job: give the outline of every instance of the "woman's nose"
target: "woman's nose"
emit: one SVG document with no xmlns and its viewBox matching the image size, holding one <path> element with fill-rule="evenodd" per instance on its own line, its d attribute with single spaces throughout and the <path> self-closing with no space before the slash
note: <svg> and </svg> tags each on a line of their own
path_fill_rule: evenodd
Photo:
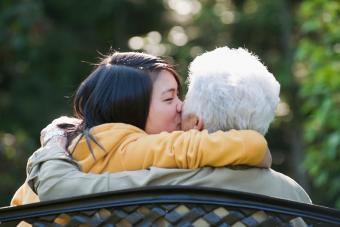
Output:
<svg viewBox="0 0 340 227">
<path fill-rule="evenodd" d="M 180 99 L 177 105 L 177 112 L 181 113 L 182 111 L 182 109 L 183 103 Z"/>
</svg>

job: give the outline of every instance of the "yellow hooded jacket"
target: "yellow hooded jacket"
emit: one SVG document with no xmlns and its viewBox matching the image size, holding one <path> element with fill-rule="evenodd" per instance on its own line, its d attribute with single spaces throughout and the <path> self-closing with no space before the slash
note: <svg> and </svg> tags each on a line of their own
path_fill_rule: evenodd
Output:
<svg viewBox="0 0 340 227">
<path fill-rule="evenodd" d="M 251 130 L 232 130 L 225 132 L 220 131 L 209 134 L 207 130 L 199 131 L 195 130 L 185 131 L 176 131 L 169 133 L 165 132 L 158 134 L 149 135 L 139 128 L 127 124 L 119 123 L 107 123 L 92 128 L 90 132 L 102 147 L 101 148 L 91 141 L 91 145 L 95 159 L 91 153 L 84 138 L 82 138 L 76 145 L 77 137 L 70 146 L 71 150 L 75 146 L 72 156 L 78 163 L 83 172 L 101 173 L 106 172 L 116 172 L 120 171 L 145 169 L 153 166 L 165 168 L 184 168 L 193 169 L 206 166 L 219 167 L 230 165 L 245 165 L 263 167 L 270 167 L 271 159 L 265 138 L 260 134 Z M 11 206 L 20 205 L 39 201 L 37 196 L 25 182 L 16 192 L 11 202 Z"/>
</svg>

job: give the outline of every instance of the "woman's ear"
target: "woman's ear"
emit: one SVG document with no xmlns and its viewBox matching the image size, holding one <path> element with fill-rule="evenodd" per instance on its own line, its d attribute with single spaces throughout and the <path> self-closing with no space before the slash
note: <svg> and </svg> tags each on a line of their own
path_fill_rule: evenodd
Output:
<svg viewBox="0 0 340 227">
<path fill-rule="evenodd" d="M 198 116 L 195 115 L 196 118 L 195 119 L 196 122 L 195 123 L 194 129 L 196 129 L 200 131 L 202 131 L 204 128 L 204 123 L 203 119 L 198 117 Z"/>
</svg>

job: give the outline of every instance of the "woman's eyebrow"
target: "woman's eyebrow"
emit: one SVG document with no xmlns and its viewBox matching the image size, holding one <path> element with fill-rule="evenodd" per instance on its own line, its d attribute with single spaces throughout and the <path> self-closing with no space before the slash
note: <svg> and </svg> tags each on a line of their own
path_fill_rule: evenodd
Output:
<svg viewBox="0 0 340 227">
<path fill-rule="evenodd" d="M 168 89 L 164 91 L 161 93 L 162 95 L 169 92 L 176 92 L 176 89 L 175 88 L 171 88 L 169 89 Z"/>
</svg>

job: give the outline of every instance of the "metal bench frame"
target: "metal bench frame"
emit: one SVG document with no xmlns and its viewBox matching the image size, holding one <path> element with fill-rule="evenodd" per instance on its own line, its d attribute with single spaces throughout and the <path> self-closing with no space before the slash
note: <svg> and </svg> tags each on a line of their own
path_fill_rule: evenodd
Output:
<svg viewBox="0 0 340 227">
<path fill-rule="evenodd" d="M 156 207 L 168 204 L 188 204 L 200 206 L 207 206 L 226 207 L 230 209 L 263 211 L 269 213 L 274 216 L 286 216 L 299 217 L 306 221 L 307 225 L 309 221 L 312 226 L 340 226 L 340 210 L 333 209 L 321 206 L 306 204 L 255 194 L 229 190 L 203 187 L 181 186 L 159 186 L 155 187 L 146 187 L 102 193 L 91 195 L 56 200 L 37 203 L 14 207 L 8 207 L 0 208 L 0 225 L 13 226 L 13 223 L 18 223 L 24 220 L 28 220 L 33 223 L 45 216 L 51 217 L 55 217 L 60 214 L 75 214 L 83 212 L 105 208 L 115 209 L 121 207 L 151 205 Z"/>
</svg>

